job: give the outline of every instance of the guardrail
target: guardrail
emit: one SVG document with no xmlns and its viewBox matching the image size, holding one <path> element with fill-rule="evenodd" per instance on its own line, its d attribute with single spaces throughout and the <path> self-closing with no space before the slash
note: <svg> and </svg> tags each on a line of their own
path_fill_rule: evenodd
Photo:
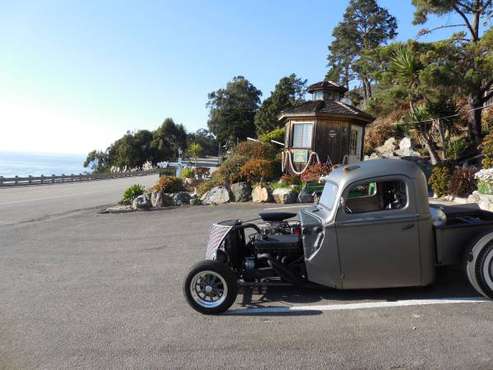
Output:
<svg viewBox="0 0 493 370">
<path fill-rule="evenodd" d="M 155 174 L 159 173 L 160 169 L 153 169 L 153 170 L 108 174 L 75 174 L 67 175 L 63 174 L 59 176 L 54 175 L 48 176 L 41 175 L 37 177 L 33 176 L 21 177 L 17 176 L 13 177 L 4 177 L 0 176 L 0 187 L 28 185 L 54 184 L 59 183 L 67 183 L 89 181 L 120 178 L 141 176 Z"/>
</svg>

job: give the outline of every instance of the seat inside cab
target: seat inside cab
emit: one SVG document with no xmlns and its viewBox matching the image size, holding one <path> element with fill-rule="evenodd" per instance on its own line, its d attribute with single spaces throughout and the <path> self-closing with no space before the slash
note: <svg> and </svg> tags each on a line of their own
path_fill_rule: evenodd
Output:
<svg viewBox="0 0 493 370">
<path fill-rule="evenodd" d="M 346 210 L 350 213 L 361 213 L 379 211 L 393 209 L 400 209 L 406 207 L 407 201 L 406 184 L 400 180 L 393 180 L 389 181 L 370 181 L 354 185 L 349 191 L 348 198 L 345 205 Z"/>
</svg>

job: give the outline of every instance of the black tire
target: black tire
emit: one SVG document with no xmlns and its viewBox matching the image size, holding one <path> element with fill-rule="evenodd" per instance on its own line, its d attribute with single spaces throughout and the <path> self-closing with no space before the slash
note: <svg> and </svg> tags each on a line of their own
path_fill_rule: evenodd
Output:
<svg viewBox="0 0 493 370">
<path fill-rule="evenodd" d="M 203 314 L 217 314 L 225 312 L 233 304 L 236 299 L 238 291 L 237 278 L 233 271 L 227 265 L 213 261 L 207 260 L 198 263 L 192 267 L 185 280 L 183 287 L 184 294 L 187 301 L 193 309 Z M 205 289 L 210 289 L 210 292 Z M 209 302 L 207 298 L 211 299 Z M 213 299 L 217 296 L 216 300 Z"/>
<path fill-rule="evenodd" d="M 493 299 L 493 243 L 490 243 L 485 246 L 481 250 L 478 255 L 475 271 L 476 273 L 476 279 L 484 295 L 492 299 Z"/>
</svg>

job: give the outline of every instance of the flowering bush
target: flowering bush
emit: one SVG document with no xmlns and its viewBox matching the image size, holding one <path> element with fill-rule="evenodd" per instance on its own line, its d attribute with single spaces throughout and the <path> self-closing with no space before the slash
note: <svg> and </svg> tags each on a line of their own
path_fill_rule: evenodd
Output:
<svg viewBox="0 0 493 370">
<path fill-rule="evenodd" d="M 483 194 L 493 194 L 493 168 L 487 168 L 489 169 L 485 169 L 481 170 L 474 175 L 475 179 L 479 181 L 477 187 L 479 192 Z"/>
<path fill-rule="evenodd" d="M 246 162 L 240 169 L 240 176 L 250 183 L 254 183 L 263 181 L 271 179 L 274 175 L 274 161 L 265 160 L 261 159 L 251 159 Z"/>
<path fill-rule="evenodd" d="M 177 192 L 182 191 L 184 190 L 183 181 L 181 178 L 179 178 L 172 176 L 161 176 L 158 182 L 153 186 L 152 190 L 157 191 L 162 191 L 165 193 L 173 193 Z"/>
<path fill-rule="evenodd" d="M 317 164 L 310 165 L 301 176 L 301 180 L 305 182 L 317 181 L 318 182 L 322 176 L 326 176 L 330 173 L 332 168 L 329 165 L 320 163 L 315 163 Z"/>
</svg>

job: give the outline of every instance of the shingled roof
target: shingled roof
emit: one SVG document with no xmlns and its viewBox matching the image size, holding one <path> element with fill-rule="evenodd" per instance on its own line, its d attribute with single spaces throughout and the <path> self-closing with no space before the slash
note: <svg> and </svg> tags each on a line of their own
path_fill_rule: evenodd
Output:
<svg viewBox="0 0 493 370">
<path fill-rule="evenodd" d="M 280 118 L 291 115 L 301 115 L 305 114 L 310 115 L 320 114 L 323 115 L 325 114 L 330 115 L 341 116 L 358 119 L 368 123 L 373 121 L 374 117 L 349 104 L 347 104 L 341 101 L 327 100 L 316 100 L 312 101 L 308 101 L 300 105 L 282 112 Z"/>
<path fill-rule="evenodd" d="M 338 84 L 332 81 L 328 80 L 324 80 L 313 84 L 308 87 L 307 92 L 312 93 L 316 91 L 339 91 L 343 93 L 347 91 L 345 87 Z"/>
</svg>

